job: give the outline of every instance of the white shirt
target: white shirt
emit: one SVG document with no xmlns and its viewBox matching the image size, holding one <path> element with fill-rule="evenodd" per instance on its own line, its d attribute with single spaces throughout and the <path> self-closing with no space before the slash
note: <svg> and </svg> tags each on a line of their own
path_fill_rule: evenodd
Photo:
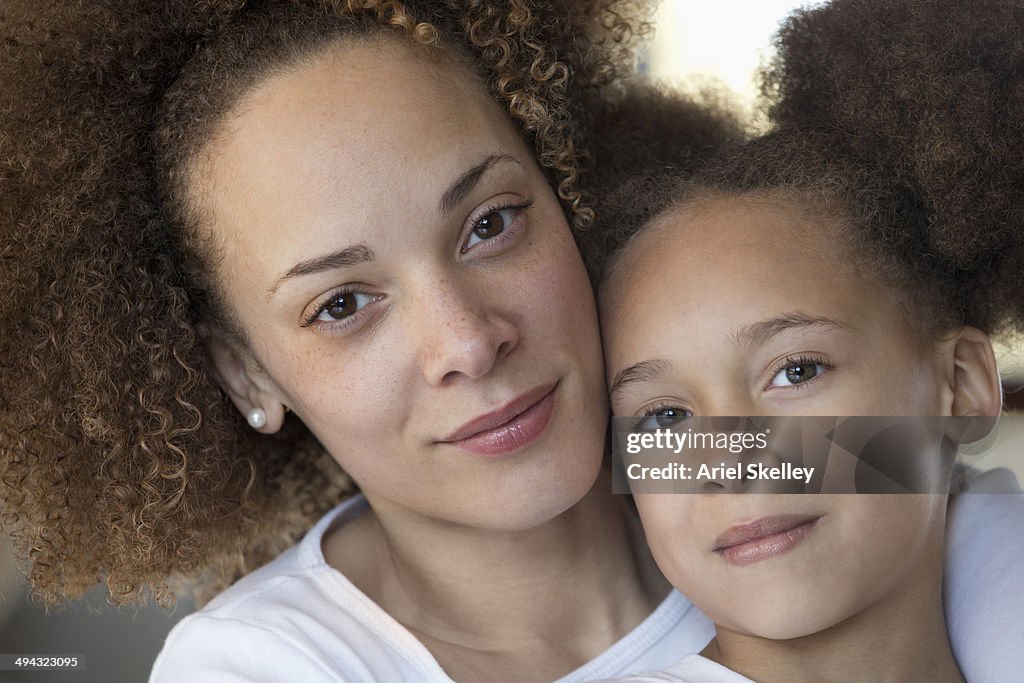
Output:
<svg viewBox="0 0 1024 683">
<path fill-rule="evenodd" d="M 948 515 L 944 604 L 952 649 L 965 680 L 971 683 L 1006 683 L 1024 679 L 1024 572 L 1024 497 L 1013 472 L 1005 468 L 983 472 L 971 481 L 967 493 L 952 498 Z M 613 683 L 750 683 L 750 679 L 696 654 L 686 656 L 677 664 L 666 669 L 618 679 Z"/>
<path fill-rule="evenodd" d="M 264 567 L 247 576 L 211 601 L 204 609 L 183 619 L 171 632 L 152 670 L 150 683 L 194 683 L 239 681 L 381 683 L 423 682 L 453 683 L 424 645 L 341 574 L 326 563 L 320 543 L 331 524 L 351 521 L 366 509 L 365 499 L 360 496 L 346 502 L 320 520 L 301 542 Z M 713 635 L 713 624 L 685 598 L 674 590 L 648 618 L 600 656 L 560 679 L 557 683 L 577 683 L 670 666 L 684 653 L 702 649 Z"/>
<path fill-rule="evenodd" d="M 239 581 L 198 612 L 183 619 L 169 635 L 151 673 L 151 683 L 259 681 L 317 683 L 324 681 L 353 683 L 452 682 L 426 648 L 417 639 L 325 561 L 320 544 L 331 523 L 347 523 L 365 509 L 365 499 L 357 496 L 323 517 L 300 543 L 267 565 Z M 958 496 L 951 505 L 948 527 L 945 602 L 952 647 L 966 679 L 972 683 L 1001 683 L 1022 679 L 1024 657 L 1024 498 L 1012 472 L 994 469 L 970 484 L 971 493 Z M 611 648 L 556 683 L 572 683 L 625 676 L 647 671 L 668 670 L 686 655 L 701 651 L 713 635 L 713 625 L 686 598 L 673 591 L 653 614 Z M 984 490 L 1014 493 L 975 493 Z"/>
<path fill-rule="evenodd" d="M 972 683 L 1001 683 L 1024 680 L 1024 495 L 1013 473 L 1005 468 L 986 472 L 969 483 L 968 493 L 954 497 L 948 514 L 944 598 L 948 630 L 955 657 L 966 680 Z"/>
</svg>

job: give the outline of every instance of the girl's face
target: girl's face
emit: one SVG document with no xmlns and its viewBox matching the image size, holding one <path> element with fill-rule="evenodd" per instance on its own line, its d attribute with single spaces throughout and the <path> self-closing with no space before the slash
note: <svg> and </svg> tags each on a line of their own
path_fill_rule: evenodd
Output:
<svg viewBox="0 0 1024 683">
<path fill-rule="evenodd" d="M 780 203 L 754 199 L 717 199 L 670 212 L 635 238 L 621 253 L 601 294 L 602 321 L 613 411 L 616 416 L 655 416 L 666 422 L 689 416 L 780 415 L 949 415 L 953 396 L 943 359 L 916 338 L 895 296 L 857 274 L 827 219 L 818 219 Z M 669 579 L 724 628 L 770 638 L 793 638 L 813 633 L 836 624 L 940 564 L 945 495 L 680 495 L 648 494 L 635 496 L 654 555 Z"/>
<path fill-rule="evenodd" d="M 297 414 L 377 506 L 481 527 L 522 528 L 547 520 L 579 501 L 595 480 L 600 463 L 606 414 L 595 309 L 586 274 L 561 208 L 533 156 L 509 120 L 468 71 L 391 38 L 337 44 L 315 58 L 277 73 L 248 93 L 224 122 L 194 169 L 192 194 L 223 255 L 216 274 L 225 297 L 248 341 L 251 354 L 221 349 L 213 354 L 224 384 L 241 411 L 259 405 L 271 415 L 266 430 L 275 430 L 284 405 Z"/>
</svg>

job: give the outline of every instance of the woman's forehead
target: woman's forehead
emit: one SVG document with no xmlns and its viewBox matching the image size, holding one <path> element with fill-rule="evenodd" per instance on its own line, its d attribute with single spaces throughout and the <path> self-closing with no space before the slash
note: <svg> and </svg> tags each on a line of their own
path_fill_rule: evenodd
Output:
<svg viewBox="0 0 1024 683">
<path fill-rule="evenodd" d="M 261 252 L 283 232 L 310 239 L 355 225 L 364 232 L 386 236 L 397 220 L 407 221 L 434 211 L 449 182 L 490 155 L 509 155 L 525 168 L 536 164 L 509 118 L 476 81 L 455 62 L 423 60 L 423 50 L 390 39 L 382 43 L 339 43 L 319 58 L 269 78 L 247 95 L 225 120 L 196 169 L 203 213 L 230 250 L 233 244 L 244 251 Z"/>
<path fill-rule="evenodd" d="M 238 162 L 241 170 L 260 171 L 265 164 L 286 165 L 318 170 L 308 162 L 315 158 L 339 156 L 361 166 L 382 160 L 398 167 L 416 166 L 417 157 L 433 158 L 442 141 L 451 148 L 493 144 L 488 139 L 514 131 L 509 119 L 468 70 L 452 60 L 425 59 L 431 49 L 392 38 L 364 41 L 338 41 L 314 57 L 262 80 L 224 118 L 206 156 L 206 166 L 216 173 L 218 165 Z"/>
</svg>

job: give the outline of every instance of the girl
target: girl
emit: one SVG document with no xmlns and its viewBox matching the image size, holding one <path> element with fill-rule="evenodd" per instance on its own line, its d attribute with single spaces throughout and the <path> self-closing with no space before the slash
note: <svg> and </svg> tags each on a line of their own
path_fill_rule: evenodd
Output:
<svg viewBox="0 0 1024 683">
<path fill-rule="evenodd" d="M 990 336 L 1024 330 L 1024 184 L 1023 11 L 995 2 L 949 7 L 949 3 L 837 0 L 827 7 L 799 12 L 782 29 L 779 58 L 768 76 L 779 92 L 776 131 L 725 154 L 693 175 L 681 169 L 635 178 L 607 203 L 604 249 L 618 249 L 607 265 L 600 300 L 613 414 L 632 418 L 643 428 L 682 426 L 693 416 L 766 415 L 997 416 L 1002 398 Z M 947 511 L 946 495 L 773 496 L 646 494 L 635 498 L 653 553 L 668 579 L 716 622 L 716 637 L 704 650 L 660 674 L 630 680 L 686 681 L 1015 680 L 1022 671 L 1006 651 L 985 662 L 953 657 L 942 600 L 943 532 Z M 1006 610 L 1006 627 L 1020 639 L 1021 614 Z M 982 430 L 948 436 L 967 441 L 982 436 Z"/>
</svg>

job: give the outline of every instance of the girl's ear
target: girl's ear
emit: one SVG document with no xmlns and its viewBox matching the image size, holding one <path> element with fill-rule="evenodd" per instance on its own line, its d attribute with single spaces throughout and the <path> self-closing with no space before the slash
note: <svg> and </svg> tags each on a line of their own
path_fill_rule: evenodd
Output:
<svg viewBox="0 0 1024 683">
<path fill-rule="evenodd" d="M 959 330 L 951 341 L 952 347 L 953 373 L 952 378 L 953 400 L 950 413 L 955 417 L 973 417 L 967 429 L 957 440 L 962 443 L 975 441 L 984 437 L 993 429 L 1002 407 L 1002 389 L 993 348 L 989 336 L 977 328 L 966 326 Z"/>
<path fill-rule="evenodd" d="M 219 384 L 253 429 L 265 434 L 275 433 L 281 429 L 287 409 L 280 398 L 280 391 L 247 351 L 237 342 L 209 325 L 200 324 L 197 330 L 206 348 L 212 370 Z M 260 419 L 254 421 L 251 416 L 255 408 L 264 411 Z"/>
</svg>

